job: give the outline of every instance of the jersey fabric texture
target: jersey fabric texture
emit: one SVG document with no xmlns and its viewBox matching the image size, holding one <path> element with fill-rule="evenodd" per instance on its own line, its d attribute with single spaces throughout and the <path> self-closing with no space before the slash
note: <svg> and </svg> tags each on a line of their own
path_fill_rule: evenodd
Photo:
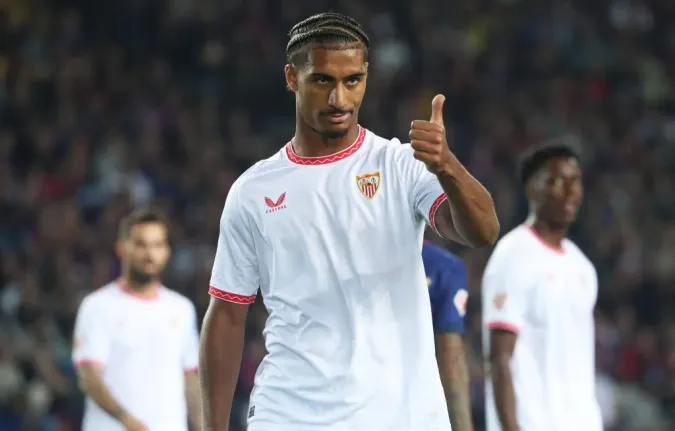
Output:
<svg viewBox="0 0 675 431">
<path fill-rule="evenodd" d="M 602 431 L 603 427 L 599 408 L 595 394 L 595 341 L 593 312 L 597 296 L 598 281 L 595 269 L 590 261 L 572 241 L 565 239 L 560 250 L 547 245 L 529 225 L 521 225 L 500 239 L 488 263 L 483 277 L 483 330 L 484 352 L 489 356 L 489 332 L 494 329 L 512 331 L 518 335 L 511 363 L 511 369 L 515 393 L 519 426 L 521 431 L 565 431 L 569 430 Z M 486 380 L 486 418 L 488 431 L 501 431 L 495 405 L 491 380 Z"/>
<path fill-rule="evenodd" d="M 135 296 L 118 281 L 109 284 L 86 296 L 79 308 L 76 321 L 72 357 L 76 366 L 92 364 L 102 367 L 102 381 L 125 410 L 145 424 L 152 431 L 188 431 L 188 422 L 185 389 L 185 372 L 197 372 L 198 358 L 198 334 L 196 311 L 190 300 L 174 291 L 159 286 L 153 298 Z M 124 427 L 104 411 L 91 399 L 87 397 L 82 431 L 123 431 Z"/>
<path fill-rule="evenodd" d="M 448 431 L 450 426 L 436 361 L 429 297 L 421 254 L 425 222 L 433 226 L 437 209 L 446 199 L 437 178 L 414 158 L 411 146 L 379 137 L 361 127 L 357 139 L 349 148 L 331 156 L 311 158 L 297 156 L 290 143 L 275 155 L 254 165 L 234 183 L 226 200 L 209 293 L 223 300 L 245 304 L 253 301 L 259 288 L 269 315 L 264 332 L 268 354 L 258 368 L 250 401 L 248 431 L 422 431 Z"/>
</svg>

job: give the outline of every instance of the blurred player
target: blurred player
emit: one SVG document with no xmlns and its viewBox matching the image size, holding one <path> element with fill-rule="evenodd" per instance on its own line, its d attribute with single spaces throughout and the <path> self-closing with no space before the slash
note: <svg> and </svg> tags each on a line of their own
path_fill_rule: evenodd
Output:
<svg viewBox="0 0 675 431">
<path fill-rule="evenodd" d="M 142 210 L 134 213 L 123 221 L 120 228 L 117 250 L 122 266 L 122 277 L 86 296 L 80 306 L 77 317 L 74 336 L 73 359 L 77 368 L 80 384 L 87 397 L 82 431 L 188 431 L 188 417 L 193 430 L 201 429 L 201 414 L 197 373 L 198 355 L 198 335 L 195 309 L 187 298 L 160 285 L 160 276 L 170 256 L 167 224 L 161 215 L 151 210 Z"/>
<path fill-rule="evenodd" d="M 425 241 L 422 251 L 422 256 L 430 295 L 437 360 L 453 431 L 473 431 L 469 387 L 469 380 L 463 339 L 464 327 L 464 318 L 468 296 L 466 269 L 461 259 L 453 254 Z"/>
<path fill-rule="evenodd" d="M 486 388 L 486 418 L 488 431 L 568 431 L 602 431 L 601 416 L 595 396 L 594 323 L 593 314 L 597 293 L 597 276 L 593 265 L 577 246 L 566 237 L 569 226 L 576 218 L 583 196 L 582 174 L 577 150 L 563 143 L 553 143 L 532 150 L 523 156 L 520 167 L 520 177 L 525 187 L 531 210 L 529 219 L 500 240 L 488 263 L 483 282 L 484 341 L 491 371 Z"/>
<path fill-rule="evenodd" d="M 382 138 L 359 126 L 357 116 L 366 89 L 368 38 L 355 20 L 337 13 L 315 15 L 292 28 L 287 49 L 286 81 L 296 100 L 296 135 L 279 153 L 254 165 L 233 184 L 225 204 L 209 292 L 213 297 L 203 325 L 200 366 L 208 431 L 226 431 L 241 357 L 247 309 L 260 287 L 269 314 L 264 333 L 268 353 L 258 369 L 248 411 L 248 431 L 426 431 L 451 429 L 436 361 L 429 300 L 421 254 L 425 221 L 447 238 L 474 246 L 486 246 L 495 242 L 499 229 L 491 196 L 461 165 L 447 145 L 442 115 L 443 95 L 433 99 L 431 121 L 413 121 L 410 145 Z"/>
</svg>

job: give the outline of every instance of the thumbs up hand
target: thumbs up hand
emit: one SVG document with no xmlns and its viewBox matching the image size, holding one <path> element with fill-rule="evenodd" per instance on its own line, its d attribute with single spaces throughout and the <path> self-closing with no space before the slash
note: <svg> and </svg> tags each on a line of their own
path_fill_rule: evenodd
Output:
<svg viewBox="0 0 675 431">
<path fill-rule="evenodd" d="M 412 122 L 409 135 L 411 140 L 411 145 L 413 149 L 413 156 L 424 163 L 429 171 L 437 175 L 442 174 L 451 174 L 454 166 L 459 162 L 449 149 L 447 141 L 443 118 L 443 105 L 445 101 L 445 97 L 440 94 L 435 96 L 432 102 L 432 112 L 430 121 L 416 120 Z"/>
</svg>

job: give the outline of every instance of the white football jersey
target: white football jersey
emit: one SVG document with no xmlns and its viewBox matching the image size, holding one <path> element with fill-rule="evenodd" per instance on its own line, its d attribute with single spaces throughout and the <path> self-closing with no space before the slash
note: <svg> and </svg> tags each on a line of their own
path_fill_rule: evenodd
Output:
<svg viewBox="0 0 675 431">
<path fill-rule="evenodd" d="M 435 356 L 429 298 L 421 255 L 425 222 L 433 226 L 435 212 L 446 198 L 436 177 L 414 158 L 412 148 L 395 140 L 385 140 L 360 127 L 358 138 L 349 148 L 330 156 L 311 158 L 297 156 L 289 142 L 279 153 L 254 165 L 235 182 L 225 204 L 209 293 L 217 298 L 238 303 L 252 303 L 259 287 L 270 315 L 264 333 L 268 353 L 258 369 L 249 409 L 249 431 L 446 431 L 451 429 Z"/>
<path fill-rule="evenodd" d="M 484 274 L 482 295 L 483 305 L 483 330 L 484 352 L 489 357 L 489 331 L 498 328 L 514 332 L 518 335 L 511 363 L 511 369 L 516 399 L 518 423 L 521 431 L 569 431 L 602 431 L 602 421 L 595 393 L 595 335 L 593 310 L 596 302 L 598 283 L 594 266 L 578 247 L 568 239 L 563 240 L 562 249 L 555 249 L 545 243 L 529 225 L 521 225 L 506 235 L 500 240 L 491 256 Z M 488 431 L 501 431 L 495 405 L 491 381 L 488 377 L 486 384 L 486 418 Z"/>
<path fill-rule="evenodd" d="M 164 287 L 158 287 L 154 298 L 136 296 L 119 281 L 109 284 L 86 296 L 79 308 L 76 321 L 72 357 L 76 366 L 88 363 L 101 365 L 103 381 L 113 396 L 125 410 L 145 424 L 150 431 L 188 431 L 188 422 L 184 381 L 186 372 L 196 372 L 198 363 L 198 334 L 196 313 L 193 304 L 185 297 Z M 124 427 L 104 411 L 91 399 L 87 397 L 82 431 L 124 431 Z"/>
</svg>

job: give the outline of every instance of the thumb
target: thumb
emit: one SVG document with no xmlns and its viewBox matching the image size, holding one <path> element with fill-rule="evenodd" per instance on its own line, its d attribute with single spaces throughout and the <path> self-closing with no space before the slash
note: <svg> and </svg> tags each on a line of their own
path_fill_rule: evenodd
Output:
<svg viewBox="0 0 675 431">
<path fill-rule="evenodd" d="M 443 126 L 444 126 L 443 113 L 443 107 L 445 100 L 445 95 L 439 94 L 433 98 L 432 103 L 432 112 L 430 122 Z"/>
</svg>

